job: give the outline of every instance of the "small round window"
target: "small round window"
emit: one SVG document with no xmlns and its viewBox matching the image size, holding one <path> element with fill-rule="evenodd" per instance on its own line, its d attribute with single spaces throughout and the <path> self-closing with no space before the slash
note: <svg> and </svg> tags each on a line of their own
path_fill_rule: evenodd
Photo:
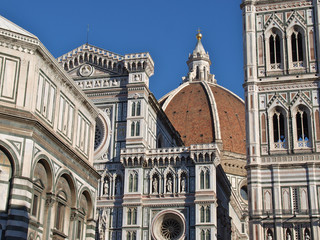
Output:
<svg viewBox="0 0 320 240">
<path fill-rule="evenodd" d="M 243 186 L 242 186 L 240 190 L 240 194 L 243 199 L 247 201 L 248 199 L 248 193 L 247 186 L 245 185 Z"/>
</svg>

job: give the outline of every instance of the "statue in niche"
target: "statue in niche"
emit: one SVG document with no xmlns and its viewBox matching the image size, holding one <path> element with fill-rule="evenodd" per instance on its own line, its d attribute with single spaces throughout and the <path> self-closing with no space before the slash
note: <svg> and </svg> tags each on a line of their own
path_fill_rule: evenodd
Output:
<svg viewBox="0 0 320 240">
<path fill-rule="evenodd" d="M 291 240 L 291 236 L 290 232 L 287 231 L 286 236 L 286 240 Z"/>
<path fill-rule="evenodd" d="M 185 192 L 186 190 L 186 181 L 185 177 L 182 177 L 181 182 L 181 192 Z"/>
<path fill-rule="evenodd" d="M 140 75 L 136 74 L 135 76 L 134 74 L 134 81 L 140 81 L 141 79 Z"/>
<path fill-rule="evenodd" d="M 270 233 L 268 233 L 267 240 L 273 240 L 273 238 Z"/>
<path fill-rule="evenodd" d="M 305 234 L 305 240 L 310 240 L 310 237 L 307 231 Z"/>
<path fill-rule="evenodd" d="M 116 194 L 119 195 L 121 194 L 121 183 L 120 179 L 118 179 L 116 185 Z"/>
<path fill-rule="evenodd" d="M 170 176 L 167 181 L 167 191 L 168 193 L 172 193 L 172 180 Z"/>
<path fill-rule="evenodd" d="M 153 181 L 152 186 L 153 184 L 153 191 L 151 192 L 155 193 L 158 193 L 158 182 L 157 178 L 154 178 Z"/>
<path fill-rule="evenodd" d="M 104 187 L 103 192 L 104 195 L 108 195 L 109 193 L 109 183 L 107 179 L 106 179 L 104 183 Z"/>
</svg>

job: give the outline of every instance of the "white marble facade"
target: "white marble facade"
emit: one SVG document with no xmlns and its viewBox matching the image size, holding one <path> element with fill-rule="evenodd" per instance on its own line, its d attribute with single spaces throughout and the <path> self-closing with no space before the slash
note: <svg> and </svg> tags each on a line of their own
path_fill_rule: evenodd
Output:
<svg viewBox="0 0 320 240">
<path fill-rule="evenodd" d="M 244 85 L 247 111 L 247 161 L 249 197 L 249 221 L 250 238 L 255 240 L 274 239 L 320 239 L 319 218 L 319 188 L 320 184 L 319 171 L 319 142 L 320 138 L 319 115 L 319 1 L 248 1 L 244 0 L 241 6 L 243 13 L 244 29 L 245 81 Z"/>
</svg>

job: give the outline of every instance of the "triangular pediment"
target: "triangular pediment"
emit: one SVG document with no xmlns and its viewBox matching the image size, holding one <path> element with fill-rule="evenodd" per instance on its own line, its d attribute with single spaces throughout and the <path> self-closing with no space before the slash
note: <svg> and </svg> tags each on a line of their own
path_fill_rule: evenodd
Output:
<svg viewBox="0 0 320 240">
<path fill-rule="evenodd" d="M 101 66 L 97 65 L 87 62 L 84 63 L 75 67 L 68 71 L 68 74 L 73 78 L 86 77 L 84 78 L 91 77 L 98 77 L 96 78 L 103 77 L 110 77 L 117 76 L 125 74 L 124 72 L 120 72 L 114 71 L 111 69 L 105 68 Z"/>
<path fill-rule="evenodd" d="M 69 52 L 58 58 L 58 61 L 67 72 L 73 77 L 86 77 L 112 75 L 121 75 L 126 73 L 123 60 L 126 58 L 121 55 L 93 46 L 89 44 L 84 44 L 79 47 Z"/>
</svg>

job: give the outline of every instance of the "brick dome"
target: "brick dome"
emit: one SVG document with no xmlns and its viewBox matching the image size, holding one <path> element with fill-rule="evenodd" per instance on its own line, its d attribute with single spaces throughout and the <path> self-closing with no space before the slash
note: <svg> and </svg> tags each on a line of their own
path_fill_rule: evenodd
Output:
<svg viewBox="0 0 320 240">
<path fill-rule="evenodd" d="M 176 129 L 180 134 L 183 141 L 186 146 L 193 144 L 200 144 L 216 142 L 222 142 L 224 151 L 228 151 L 241 154 L 245 154 L 245 108 L 244 101 L 232 92 L 214 83 L 203 81 L 194 81 L 192 82 L 185 82 L 176 89 L 164 96 L 160 101 L 163 109 Z"/>
</svg>

